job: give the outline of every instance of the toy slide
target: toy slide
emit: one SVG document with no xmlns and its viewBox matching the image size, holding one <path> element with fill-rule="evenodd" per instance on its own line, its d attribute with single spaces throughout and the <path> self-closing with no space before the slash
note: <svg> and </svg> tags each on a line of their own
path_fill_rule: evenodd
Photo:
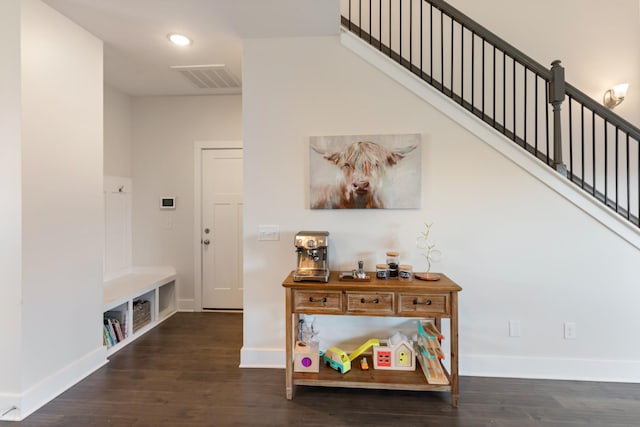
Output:
<svg viewBox="0 0 640 427">
<path fill-rule="evenodd" d="M 432 322 L 424 322 L 420 321 L 418 324 L 419 343 L 418 341 L 418 359 L 426 379 L 429 384 L 449 384 L 448 379 L 440 362 L 445 356 L 440 346 L 439 340 L 445 338 Z"/>
<path fill-rule="evenodd" d="M 424 357 L 419 357 L 418 359 L 422 368 L 424 374 L 428 383 L 431 384 L 450 384 L 443 369 L 438 359 L 428 359 Z"/>
<path fill-rule="evenodd" d="M 444 337 L 431 321 L 419 321 L 417 327 L 418 325 L 418 331 L 419 335 L 428 339 L 434 339 L 443 340 Z"/>
<path fill-rule="evenodd" d="M 369 340 L 359 347 L 353 352 L 349 355 L 349 359 L 352 361 L 360 355 L 371 347 L 375 345 L 379 345 L 380 344 L 378 339 L 369 339 Z"/>
</svg>

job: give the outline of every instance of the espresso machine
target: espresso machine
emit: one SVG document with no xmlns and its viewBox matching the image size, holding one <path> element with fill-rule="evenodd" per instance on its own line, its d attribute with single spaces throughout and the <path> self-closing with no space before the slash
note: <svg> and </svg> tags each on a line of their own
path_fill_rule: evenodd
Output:
<svg viewBox="0 0 640 427">
<path fill-rule="evenodd" d="M 313 281 L 328 282 L 329 278 L 328 253 L 328 240 L 329 232 L 323 231 L 301 231 L 296 234 L 294 239 L 297 255 L 297 268 L 293 275 L 293 281 Z"/>
</svg>

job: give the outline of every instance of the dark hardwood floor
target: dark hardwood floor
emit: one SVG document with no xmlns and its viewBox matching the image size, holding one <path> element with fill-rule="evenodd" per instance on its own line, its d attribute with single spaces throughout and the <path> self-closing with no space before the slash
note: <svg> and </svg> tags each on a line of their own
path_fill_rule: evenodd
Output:
<svg viewBox="0 0 640 427">
<path fill-rule="evenodd" d="M 413 426 L 590 426 L 607 427 L 640 425 L 640 384 L 631 384 L 462 377 L 460 403 L 457 409 L 451 407 L 448 394 L 414 392 L 298 387 L 292 402 L 285 399 L 284 369 L 238 369 L 242 335 L 242 315 L 234 313 L 179 313 L 111 357 L 109 363 L 21 422 L 0 422 L 0 426 L 333 426 L 363 425 L 404 427 Z"/>
</svg>

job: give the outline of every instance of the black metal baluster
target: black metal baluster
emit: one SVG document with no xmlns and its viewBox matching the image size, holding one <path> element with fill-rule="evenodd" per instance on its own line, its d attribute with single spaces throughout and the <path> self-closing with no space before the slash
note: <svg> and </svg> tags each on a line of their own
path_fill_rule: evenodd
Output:
<svg viewBox="0 0 640 427">
<path fill-rule="evenodd" d="M 540 81 L 540 77 L 536 74 L 535 85 L 534 89 L 536 94 L 534 103 L 533 124 L 535 128 L 533 135 L 533 141 L 534 155 L 538 158 L 538 112 L 539 114 L 538 107 L 538 99 L 540 96 L 540 89 L 538 88 L 538 84 Z"/>
<path fill-rule="evenodd" d="M 573 181 L 573 135 L 572 104 L 573 104 L 571 95 L 568 97 L 569 117 L 569 176 L 570 180 Z"/>
<path fill-rule="evenodd" d="M 379 48 L 382 52 L 382 0 L 379 0 L 379 14 L 378 12 L 379 18 Z"/>
<path fill-rule="evenodd" d="M 627 190 L 626 199 L 627 211 L 626 220 L 630 220 L 631 205 L 630 194 L 630 164 L 629 139 L 629 135 L 630 134 L 626 133 L 626 186 Z"/>
<path fill-rule="evenodd" d="M 399 1 L 399 15 L 398 19 L 399 25 L 399 62 L 401 66 L 402 64 L 403 59 L 402 50 L 402 38 L 403 40 L 402 25 L 403 20 L 402 17 L 402 1 Z"/>
<path fill-rule="evenodd" d="M 369 32 L 368 30 L 369 36 L 369 43 L 371 46 L 373 29 L 372 26 L 372 7 L 371 0 L 369 0 Z"/>
<path fill-rule="evenodd" d="M 595 111 L 592 110 L 592 194 L 595 198 L 596 190 L 596 149 L 595 118 Z"/>
<path fill-rule="evenodd" d="M 493 99 L 493 103 L 492 118 L 493 126 L 495 129 L 496 119 L 496 48 L 497 47 L 493 46 L 493 62 L 492 69 L 493 79 L 492 83 Z"/>
<path fill-rule="evenodd" d="M 608 204 L 608 134 L 607 130 L 608 120 L 604 118 L 604 202 L 606 207 Z"/>
<path fill-rule="evenodd" d="M 550 164 L 549 153 L 550 142 L 549 139 L 549 111 L 550 107 L 549 100 L 549 91 L 545 89 L 545 109 L 546 115 L 545 113 L 546 139 L 546 164 L 548 165 Z M 550 81 L 546 81 L 547 86 L 550 86 Z"/>
<path fill-rule="evenodd" d="M 586 175 L 585 166 L 585 132 L 584 111 L 585 107 L 581 104 L 581 176 L 582 174 L 581 181 L 581 188 L 584 189 L 585 175 Z"/>
<path fill-rule="evenodd" d="M 615 128 L 615 187 L 615 211 L 618 212 L 619 210 L 619 157 L 619 130 L 617 126 Z"/>
<path fill-rule="evenodd" d="M 389 0 L 389 56 L 392 57 L 392 11 L 391 0 Z"/>
<path fill-rule="evenodd" d="M 475 33 L 476 32 L 472 31 L 471 36 L 471 111 L 475 114 Z"/>
<path fill-rule="evenodd" d="M 481 62 L 482 68 L 481 76 L 482 80 L 481 91 L 481 116 L 484 121 L 485 117 L 485 44 L 485 40 L 486 39 L 482 38 L 482 52 L 481 56 L 482 60 Z"/>
<path fill-rule="evenodd" d="M 441 90 L 444 94 L 444 16 L 443 12 L 440 12 L 440 54 L 441 76 L 440 74 L 441 82 Z"/>
<path fill-rule="evenodd" d="M 423 27 L 423 17 L 424 3 L 420 1 L 420 77 L 423 78 L 423 38 L 424 34 Z"/>
<path fill-rule="evenodd" d="M 410 0 L 409 5 L 410 5 L 409 12 L 409 51 L 410 49 L 409 56 L 409 70 L 412 71 L 413 67 L 412 53 L 413 49 L 412 47 L 413 35 L 413 19 L 412 14 L 413 6 L 412 8 L 413 2 L 413 0 Z"/>
<path fill-rule="evenodd" d="M 430 55 L 430 82 L 433 83 L 433 5 L 430 4 L 430 51 L 429 49 Z"/>
<path fill-rule="evenodd" d="M 527 70 L 526 66 L 523 66 L 524 82 L 523 81 L 524 87 L 523 110 L 523 123 L 524 127 L 523 140 L 523 147 L 527 148 L 526 147 L 528 141 L 527 140 Z"/>
<path fill-rule="evenodd" d="M 454 94 L 454 22 L 453 17 L 450 17 L 451 24 L 450 29 L 450 45 L 451 49 L 450 60 L 451 64 L 450 65 L 450 95 L 453 100 Z"/>
<path fill-rule="evenodd" d="M 507 101 L 508 103 L 507 94 L 507 58 L 508 58 L 506 50 L 502 50 L 502 75 L 499 80 L 502 80 L 502 133 L 508 137 L 507 114 Z"/>
<path fill-rule="evenodd" d="M 516 105 L 516 61 L 514 56 L 512 65 L 513 85 L 513 92 L 512 96 L 513 100 L 513 113 L 512 111 L 513 119 L 513 138 L 514 142 L 517 140 L 516 135 L 516 110 L 517 112 Z"/>
<path fill-rule="evenodd" d="M 460 34 L 461 40 L 460 59 L 461 63 L 460 72 L 460 104 L 464 106 L 464 29 L 465 29 L 464 25 L 460 24 Z"/>
<path fill-rule="evenodd" d="M 358 27 L 359 37 L 362 38 L 362 13 L 361 0 L 359 0 L 359 4 L 358 17 L 359 18 Z"/>
<path fill-rule="evenodd" d="M 568 174 L 570 180 L 573 181 L 573 108 L 572 110 L 573 102 L 573 98 L 569 95 L 569 176 Z"/>
</svg>

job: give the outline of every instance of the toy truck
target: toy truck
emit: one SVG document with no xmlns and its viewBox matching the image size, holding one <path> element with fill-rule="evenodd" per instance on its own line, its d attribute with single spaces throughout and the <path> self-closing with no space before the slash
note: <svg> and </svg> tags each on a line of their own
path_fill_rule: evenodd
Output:
<svg viewBox="0 0 640 427">
<path fill-rule="evenodd" d="M 336 347 L 332 347 L 325 351 L 323 355 L 323 359 L 324 363 L 328 365 L 333 369 L 337 370 L 343 374 L 347 372 L 351 369 L 351 361 L 348 355 L 342 350 Z"/>
</svg>

